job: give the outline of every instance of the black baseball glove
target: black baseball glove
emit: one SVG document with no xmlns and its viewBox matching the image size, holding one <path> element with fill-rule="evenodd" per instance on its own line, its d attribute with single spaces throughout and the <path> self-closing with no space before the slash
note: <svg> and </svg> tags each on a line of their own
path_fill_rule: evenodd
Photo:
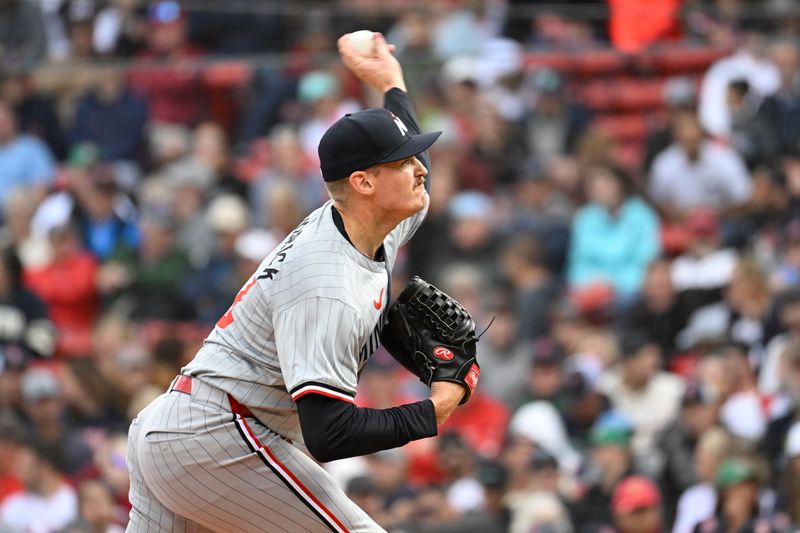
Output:
<svg viewBox="0 0 800 533">
<path fill-rule="evenodd" d="M 390 307 L 381 336 L 382 343 L 398 362 L 417 376 L 428 386 L 435 381 L 452 381 L 462 385 L 467 389 L 461 404 L 468 400 L 476 385 L 480 374 L 480 368 L 476 359 L 476 345 L 478 338 L 475 333 L 475 324 L 469 313 L 454 299 L 416 275 L 399 295 L 396 302 Z"/>
</svg>

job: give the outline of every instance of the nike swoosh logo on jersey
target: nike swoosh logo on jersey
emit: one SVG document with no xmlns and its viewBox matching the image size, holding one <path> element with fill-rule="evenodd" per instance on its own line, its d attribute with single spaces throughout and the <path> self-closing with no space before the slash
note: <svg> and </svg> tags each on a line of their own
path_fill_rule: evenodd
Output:
<svg viewBox="0 0 800 533">
<path fill-rule="evenodd" d="M 380 310 L 382 306 L 382 300 L 384 289 L 382 288 L 380 292 L 379 299 L 374 301 L 373 302 L 374 306 L 376 310 Z"/>
</svg>

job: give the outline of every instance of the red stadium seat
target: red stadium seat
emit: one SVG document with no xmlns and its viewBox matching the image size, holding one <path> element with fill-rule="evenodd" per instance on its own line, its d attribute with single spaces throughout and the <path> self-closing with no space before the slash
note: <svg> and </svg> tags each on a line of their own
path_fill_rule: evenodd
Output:
<svg viewBox="0 0 800 533">
<path fill-rule="evenodd" d="M 582 53 L 576 55 L 572 67 L 575 74 L 581 76 L 592 76 L 617 74 L 626 70 L 630 64 L 632 58 L 613 50 L 600 50 L 598 51 L 590 51 Z"/>
<path fill-rule="evenodd" d="M 550 68 L 563 73 L 572 73 L 576 65 L 576 54 L 565 52 L 534 52 L 527 55 L 525 59 L 525 64 L 526 70 L 533 71 L 543 68 Z"/>
<path fill-rule="evenodd" d="M 574 92 L 579 100 L 591 109 L 599 112 L 612 111 L 652 111 L 664 108 L 663 97 L 663 87 L 665 83 L 663 79 L 640 79 L 628 77 L 610 79 L 596 79 L 574 84 Z"/>
<path fill-rule="evenodd" d="M 636 64 L 643 71 L 653 71 L 663 74 L 685 74 L 703 71 L 716 60 L 729 54 L 728 50 L 712 47 L 664 47 L 666 48 L 655 49 L 637 57 Z"/>
<path fill-rule="evenodd" d="M 660 109 L 664 107 L 663 94 L 664 81 L 660 79 L 632 79 L 619 82 L 611 93 L 614 95 L 614 108 L 628 111 L 639 110 L 646 111 Z"/>
<path fill-rule="evenodd" d="M 596 120 L 596 124 L 600 127 L 602 131 L 619 141 L 630 140 L 640 140 L 644 138 L 648 131 L 647 122 L 644 115 L 640 113 L 627 113 L 627 114 L 601 115 Z"/>
<path fill-rule="evenodd" d="M 600 112 L 613 110 L 614 106 L 615 96 L 613 90 L 613 84 L 601 79 L 590 80 L 585 83 L 575 83 L 573 89 L 577 99 L 592 110 Z"/>
<path fill-rule="evenodd" d="M 203 81 L 206 86 L 216 88 L 231 88 L 240 87 L 249 82 L 251 74 L 251 66 L 243 62 L 228 61 L 226 62 L 218 62 L 208 65 L 203 72 Z"/>
</svg>

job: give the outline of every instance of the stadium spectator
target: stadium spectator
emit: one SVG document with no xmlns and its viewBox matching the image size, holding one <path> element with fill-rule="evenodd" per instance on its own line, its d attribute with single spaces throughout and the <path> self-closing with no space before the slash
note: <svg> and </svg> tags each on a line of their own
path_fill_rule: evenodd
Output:
<svg viewBox="0 0 800 533">
<path fill-rule="evenodd" d="M 415 492 L 409 485 L 408 480 L 410 466 L 409 461 L 399 450 L 386 450 L 371 455 L 366 458 L 367 468 L 366 472 L 374 484 L 374 493 L 378 494 L 382 500 L 384 517 L 387 526 L 408 520 L 415 510 L 412 502 Z"/>
<path fill-rule="evenodd" d="M 214 184 L 212 171 L 199 161 L 187 158 L 170 164 L 161 175 L 164 189 L 156 192 L 159 203 L 171 204 L 177 223 L 176 243 L 179 249 L 186 253 L 193 267 L 201 268 L 207 264 L 215 246 L 213 233 L 205 216 L 205 209 Z"/>
<path fill-rule="evenodd" d="M 86 480 L 78 488 L 78 499 L 79 519 L 67 526 L 66 530 L 70 532 L 78 531 L 83 532 L 123 533 L 125 529 L 114 522 L 114 504 L 113 495 L 108 487 L 101 480 Z"/>
<path fill-rule="evenodd" d="M 769 57 L 768 44 L 764 36 L 748 28 L 737 35 L 739 48 L 731 55 L 720 59 L 712 64 L 704 75 L 700 88 L 698 114 L 703 129 L 711 136 L 728 140 L 731 132 L 732 117 L 727 104 L 726 94 L 728 86 L 732 81 L 740 79 L 747 81 L 758 101 L 775 93 L 780 85 L 780 73 Z"/>
<path fill-rule="evenodd" d="M 5 0 L 0 6 L 0 46 L 3 50 L 3 61 L 29 66 L 33 66 L 45 57 L 47 44 L 44 23 L 40 5 L 22 0 Z"/>
<path fill-rule="evenodd" d="M 749 83 L 745 80 L 733 80 L 727 87 L 727 101 L 731 119 L 730 144 L 743 158 L 750 169 L 760 165 L 766 165 L 771 163 L 777 153 L 777 141 L 774 129 L 764 118 L 757 113 L 760 104 L 751 93 Z"/>
<path fill-rule="evenodd" d="M 41 68 L 34 77 L 32 68 L 28 67 L 10 65 L 4 66 L 0 65 L 0 99 L 5 100 L 14 108 L 19 133 L 37 137 L 46 144 L 56 159 L 62 160 L 66 154 L 66 142 L 61 119 L 47 90 L 41 83 Z M 73 73 L 74 78 L 80 77 L 78 73 Z"/>
<path fill-rule="evenodd" d="M 126 57 L 131 57 L 144 48 L 147 34 L 147 25 L 138 12 L 135 1 L 129 0 L 112 0 L 99 10 L 95 21 L 92 39 L 95 50 L 103 56 Z"/>
<path fill-rule="evenodd" d="M 567 406 L 569 390 L 565 386 L 566 380 L 563 357 L 555 343 L 547 337 L 540 337 L 532 342 L 532 353 L 530 353 L 526 371 L 521 372 L 520 376 L 525 375 L 527 379 L 524 389 L 514 396 L 511 406 L 518 407 L 534 401 L 546 401 L 552 404 L 559 412 L 563 416 Z"/>
<path fill-rule="evenodd" d="M 537 238 L 547 267 L 554 272 L 560 272 L 567 253 L 570 218 L 573 211 L 573 206 L 569 199 L 557 186 L 549 172 L 536 159 L 530 158 L 521 168 L 517 175 L 516 183 L 511 186 L 509 193 L 515 198 L 507 228 L 512 232 L 530 233 Z"/>
<path fill-rule="evenodd" d="M 536 239 L 522 234 L 510 240 L 503 248 L 501 258 L 503 272 L 511 286 L 511 300 L 518 327 L 516 336 L 525 342 L 547 334 L 549 320 L 552 310 L 561 293 L 561 286 L 548 269 L 539 244 Z"/>
<path fill-rule="evenodd" d="M 775 265 L 773 265 L 770 278 L 770 285 L 773 291 L 777 292 L 789 289 L 800 282 L 800 220 L 792 219 L 782 228 L 780 244 L 776 252 Z"/>
<path fill-rule="evenodd" d="M 670 77 L 665 83 L 662 92 L 662 98 L 668 114 L 666 124 L 658 123 L 656 127 L 650 129 L 645 141 L 645 153 L 643 157 L 643 170 L 649 173 L 654 159 L 662 151 L 673 143 L 673 134 L 674 124 L 682 114 L 695 114 L 696 92 L 695 83 L 687 77 L 681 76 Z"/>
<path fill-rule="evenodd" d="M 357 506 L 367 512 L 374 521 L 384 527 L 391 523 L 391 519 L 387 516 L 383 509 L 383 501 L 372 478 L 366 475 L 352 477 L 347 483 L 345 490 L 347 497 L 351 499 Z"/>
<path fill-rule="evenodd" d="M 518 322 L 512 309 L 507 306 L 493 308 L 491 312 L 494 316 L 494 322 L 482 338 L 482 357 L 481 366 L 483 377 L 490 376 L 483 384 L 483 390 L 489 395 L 512 407 L 517 403 L 516 398 L 525 390 L 525 379 L 530 367 L 530 352 L 528 343 L 520 338 Z"/>
<path fill-rule="evenodd" d="M 190 270 L 190 264 L 187 255 L 177 247 L 176 240 L 177 219 L 167 206 L 151 206 L 142 214 L 142 240 L 138 250 L 121 250 L 111 256 L 98 272 L 98 287 L 116 309 L 124 309 L 136 320 L 160 319 L 169 320 L 179 320 L 191 317 L 191 310 L 187 303 L 180 295 L 180 287 Z"/>
<path fill-rule="evenodd" d="M 505 438 L 510 416 L 510 409 L 504 404 L 486 394 L 478 394 L 472 399 L 476 400 L 470 408 L 464 409 L 456 416 L 451 417 L 446 424 L 442 426 L 441 431 L 457 433 L 463 437 L 469 447 L 478 454 L 485 457 L 495 457 L 501 449 Z"/>
<path fill-rule="evenodd" d="M 5 205 L 0 205 L 6 222 L 0 230 L 0 239 L 4 245 L 13 248 L 22 263 L 23 267 L 28 268 L 42 264 L 48 260 L 50 255 L 50 248 L 46 237 L 32 231 L 31 222 L 38 205 L 38 198 L 31 197 L 23 186 L 12 190 L 6 199 Z"/>
<path fill-rule="evenodd" d="M 735 250 L 721 247 L 721 232 L 719 216 L 712 210 L 704 208 L 698 208 L 691 211 L 687 214 L 685 225 L 688 236 L 685 252 L 674 260 L 671 267 L 672 283 L 677 291 L 718 289 L 727 285 L 732 278 L 738 257 Z"/>
<path fill-rule="evenodd" d="M 553 493 L 541 491 L 527 494 L 518 499 L 511 508 L 511 521 L 508 529 L 509 533 L 524 533 L 530 531 L 570 531 L 570 520 L 567 508 Z"/>
<path fill-rule="evenodd" d="M 34 198 L 41 199 L 52 182 L 55 174 L 55 162 L 53 156 L 45 144 L 39 139 L 19 132 L 15 116 L 11 105 L 0 99 L 0 166 L 3 170 L 3 178 L 0 182 L 0 204 L 4 205 L 11 191 L 18 187 L 26 188 Z"/>
<path fill-rule="evenodd" d="M 453 5 L 441 4 L 434 6 L 433 14 L 436 25 L 432 29 L 432 38 L 431 47 L 435 56 L 443 60 L 460 55 L 465 55 L 478 52 L 480 45 L 497 34 L 499 30 L 498 21 L 495 17 L 499 14 L 498 10 L 493 10 L 480 2 L 473 5 Z"/>
<path fill-rule="evenodd" d="M 679 495 L 698 479 L 696 450 L 699 450 L 698 444 L 701 437 L 716 421 L 717 405 L 707 392 L 702 391 L 697 382 L 693 381 L 686 386 L 682 400 L 679 416 L 662 430 L 658 436 L 658 451 L 663 461 L 663 467 L 658 473 L 662 483 L 665 499 L 670 507 L 674 505 Z"/>
<path fill-rule="evenodd" d="M 26 444 L 18 453 L 16 467 L 25 490 L 7 497 L 0 509 L 0 520 L 15 530 L 37 533 L 47 533 L 60 530 L 77 517 L 77 496 L 75 490 L 65 479 L 61 472 L 61 463 L 58 447 L 39 442 Z"/>
<path fill-rule="evenodd" d="M 58 467 L 60 471 L 68 475 L 76 475 L 89 464 L 92 458 L 92 452 L 79 431 L 69 418 L 63 400 L 63 389 L 54 370 L 43 367 L 30 367 L 24 373 L 21 384 L 23 414 L 32 439 L 39 445 L 46 446 L 55 450 L 59 460 Z"/>
<path fill-rule="evenodd" d="M 53 98 L 56 103 L 58 115 L 65 126 L 73 121 L 77 99 L 93 85 L 94 73 L 93 61 L 97 58 L 92 41 L 93 25 L 98 3 L 94 0 L 72 0 L 68 2 L 61 2 L 44 5 L 50 52 L 48 61 L 37 69 L 34 82 L 40 90 Z M 63 159 L 63 149 L 57 154 Z"/>
<path fill-rule="evenodd" d="M 779 480 L 778 491 L 778 509 L 786 513 L 789 521 L 792 525 L 797 526 L 800 522 L 800 477 L 797 476 L 800 469 L 800 423 L 794 423 L 786 437 L 784 454 L 786 461 L 786 466 L 784 471 Z"/>
<path fill-rule="evenodd" d="M 730 531 L 763 531 L 771 533 L 781 531 L 777 522 L 762 514 L 759 501 L 759 493 L 760 481 L 755 463 L 752 459 L 744 457 L 730 457 L 722 462 L 716 475 L 715 481 L 719 492 L 719 499 L 715 516 L 697 526 L 694 531 L 707 531 L 715 533 L 720 533 Z"/>
<path fill-rule="evenodd" d="M 556 71 L 549 69 L 542 69 L 533 73 L 530 82 L 537 95 L 537 100 L 525 120 L 525 138 L 527 142 L 528 154 L 547 166 L 554 157 L 574 153 L 579 139 L 587 128 L 590 121 L 590 115 L 585 108 L 566 99 L 562 77 Z"/>
<path fill-rule="evenodd" d="M 114 504 L 114 519 L 123 522 L 127 519 L 130 509 L 130 504 L 128 500 L 128 494 L 130 486 L 128 470 L 126 463 L 127 443 L 127 431 L 117 432 L 110 430 L 95 451 L 94 463 L 97 468 L 98 475 L 107 485 L 112 492 Z"/>
<path fill-rule="evenodd" d="M 609 5 L 609 31 L 611 42 L 617 49 L 627 53 L 633 53 L 640 52 L 657 43 L 675 41 L 679 39 L 681 35 L 678 12 L 681 6 L 680 0 L 659 0 L 648 5 L 648 9 L 643 10 L 635 0 L 610 0 Z"/>
<path fill-rule="evenodd" d="M 493 218 L 495 206 L 491 197 L 476 191 L 464 191 L 453 197 L 448 204 L 449 225 L 449 242 L 435 251 L 437 268 L 433 277 L 438 279 L 442 274 L 441 270 L 444 265 L 456 263 L 466 263 L 476 267 L 491 278 L 497 269 L 496 259 L 499 242 L 494 238 Z"/>
<path fill-rule="evenodd" d="M 24 273 L 24 283 L 47 304 L 51 319 L 59 331 L 55 355 L 59 357 L 77 357 L 87 355 L 89 350 L 91 328 L 98 311 L 99 301 L 95 281 L 98 265 L 97 260 L 82 247 L 80 232 L 76 225 L 68 220 L 54 220 L 47 232 L 52 251 L 52 257 L 49 263 L 41 267 L 26 269 Z"/>
<path fill-rule="evenodd" d="M 773 47 L 773 60 L 780 73 L 780 85 L 775 93 L 767 97 L 759 108 L 758 115 L 766 120 L 777 139 L 779 153 L 783 155 L 790 154 L 797 154 L 800 149 L 800 131 L 798 125 L 800 118 L 800 53 L 795 43 L 787 40 L 780 42 Z"/>
<path fill-rule="evenodd" d="M 483 44 L 477 58 L 478 63 L 483 74 L 485 89 L 484 94 L 491 106 L 503 120 L 511 124 L 516 124 L 524 117 L 527 112 L 530 89 L 525 82 L 525 63 L 524 48 L 517 42 L 503 37 L 491 39 Z M 515 147 L 519 150 L 519 139 L 515 137 L 511 139 L 510 147 Z"/>
<path fill-rule="evenodd" d="M 501 189 L 510 185 L 516 177 L 519 168 L 526 158 L 525 149 L 521 134 L 513 124 L 503 119 L 493 107 L 480 101 L 478 108 L 473 111 L 470 127 L 472 131 L 471 142 L 458 167 L 461 187 L 465 189 L 473 189 L 489 194 L 495 188 Z"/>
<path fill-rule="evenodd" d="M 617 485 L 612 496 L 613 518 L 617 533 L 658 533 L 664 531 L 661 496 L 657 485 L 651 480 L 642 476 L 631 476 L 626 478 Z"/>
<path fill-rule="evenodd" d="M 692 470 L 697 476 L 697 483 L 687 488 L 681 495 L 677 505 L 676 517 L 674 522 L 673 533 L 691 533 L 698 524 L 713 517 L 717 504 L 717 490 L 714 483 L 715 477 L 721 462 L 730 452 L 732 445 L 731 438 L 725 431 L 718 427 L 711 427 L 699 435 L 694 452 L 694 464 Z"/>
<path fill-rule="evenodd" d="M 72 215 L 81 232 L 84 245 L 100 262 L 105 261 L 114 253 L 121 249 L 137 249 L 140 239 L 138 223 L 135 217 L 135 209 L 130 199 L 119 190 L 113 166 L 100 165 L 89 171 L 88 176 L 73 174 L 72 187 L 76 200 Z"/>
<path fill-rule="evenodd" d="M 682 115 L 676 119 L 673 133 L 675 142 L 659 154 L 654 160 L 649 181 L 649 193 L 656 204 L 671 220 L 693 208 L 704 206 L 719 210 L 729 210 L 746 203 L 751 193 L 750 177 L 742 159 L 733 149 L 706 139 L 696 116 Z"/>
<path fill-rule="evenodd" d="M 659 222 L 655 213 L 635 193 L 630 179 L 620 170 L 609 168 L 597 168 L 590 171 L 587 184 L 589 203 L 577 211 L 573 220 L 568 261 L 567 281 L 573 289 L 599 283 L 611 285 L 621 301 L 629 300 L 641 285 L 647 265 L 659 254 Z"/>
<path fill-rule="evenodd" d="M 318 167 L 317 147 L 322 136 L 329 126 L 339 118 L 347 113 L 351 113 L 359 110 L 359 104 L 344 93 L 341 82 L 332 72 L 325 70 L 315 70 L 305 74 L 299 79 L 297 87 L 297 99 L 305 108 L 306 116 L 302 119 L 298 132 L 299 138 L 304 151 L 314 162 Z"/>
<path fill-rule="evenodd" d="M 237 276 L 240 281 L 240 286 L 243 286 L 262 261 L 280 242 L 274 234 L 261 228 L 253 228 L 244 232 L 238 236 L 234 245 L 236 255 L 238 259 L 237 270 Z"/>
<path fill-rule="evenodd" d="M 750 260 L 744 259 L 736 263 L 723 301 L 702 307 L 693 313 L 686 328 L 679 336 L 684 347 L 691 347 L 704 342 L 729 339 L 742 345 L 751 358 L 752 364 L 760 367 L 763 363 L 765 346 L 769 338 L 769 328 L 771 298 L 764 273 L 756 263 Z"/>
<path fill-rule="evenodd" d="M 562 418 L 552 403 L 545 401 L 533 401 L 522 406 L 515 411 L 508 428 L 510 437 L 526 439 L 530 443 L 545 450 L 556 458 L 562 471 L 573 476 L 581 466 L 582 457 L 570 444 Z"/>
<path fill-rule="evenodd" d="M 40 298 L 23 286 L 22 281 L 23 266 L 13 248 L 7 247 L 0 251 L 0 352 L 3 361 L 16 360 L 20 363 L 33 357 L 48 358 L 52 356 L 55 349 L 56 339 L 56 331 L 48 316 L 47 308 Z"/>
<path fill-rule="evenodd" d="M 203 116 L 203 96 L 200 84 L 198 66 L 191 62 L 200 58 L 202 54 L 199 48 L 189 42 L 186 15 L 182 10 L 178 2 L 171 0 L 154 2 L 147 9 L 148 30 L 147 34 L 148 47 L 137 56 L 137 60 L 129 75 L 129 82 L 133 91 L 147 99 L 149 111 L 149 119 L 157 123 L 178 124 L 186 126 L 194 126 Z M 182 68 L 178 69 L 169 66 L 182 64 Z"/>
<path fill-rule="evenodd" d="M 325 192 L 320 184 L 313 163 L 313 158 L 304 152 L 296 132 L 289 127 L 278 127 L 268 137 L 269 157 L 268 163 L 258 173 L 254 180 L 250 183 L 249 198 L 256 199 L 263 198 L 264 190 L 272 184 L 283 180 L 290 181 L 296 184 L 300 191 L 304 211 L 309 211 L 319 204 Z M 256 215 L 254 220 L 266 220 L 268 214 L 262 214 L 263 205 L 257 201 L 253 205 Z"/>
<path fill-rule="evenodd" d="M 70 134 L 70 144 L 74 146 L 80 143 L 91 143 L 98 147 L 102 159 L 106 161 L 141 161 L 143 154 L 143 138 L 148 112 L 146 101 L 126 87 L 123 72 L 113 67 L 93 67 L 93 82 L 86 92 L 81 94 L 75 105 L 75 115 Z"/>
<path fill-rule="evenodd" d="M 444 480 L 447 485 L 447 497 L 449 505 L 457 512 L 463 513 L 480 509 L 484 504 L 484 496 L 483 487 L 477 479 L 478 471 L 478 459 L 475 454 L 464 441 L 462 437 L 455 433 L 445 433 L 437 440 L 439 463 L 445 475 Z"/>
<path fill-rule="evenodd" d="M 74 0 L 60 6 L 61 14 L 66 23 L 66 30 L 68 42 L 68 48 L 67 53 L 70 58 L 81 60 L 92 60 L 96 55 L 93 43 L 93 31 L 97 7 L 95 0 Z"/>
<path fill-rule="evenodd" d="M 662 371 L 662 355 L 658 346 L 639 332 L 623 332 L 620 343 L 621 362 L 619 368 L 613 368 L 605 372 L 600 378 L 597 385 L 599 391 L 603 393 L 609 398 L 612 408 L 630 421 L 633 426 L 631 449 L 635 455 L 639 468 L 644 472 L 655 476 L 662 468 L 664 459 L 657 454 L 657 439 L 660 433 L 677 418 L 685 384 L 678 376 Z"/>
<path fill-rule="evenodd" d="M 786 383 L 785 379 L 787 375 L 784 358 L 785 351 L 800 340 L 800 292 L 795 287 L 780 294 L 777 302 L 780 320 L 786 331 L 772 338 L 767 345 L 763 363 L 759 374 L 758 387 L 760 393 L 768 397 L 773 397 L 786 392 Z"/>
<path fill-rule="evenodd" d="M 307 213 L 304 206 L 298 184 L 286 180 L 280 180 L 272 183 L 261 191 L 263 195 L 259 200 L 263 203 L 260 211 L 264 217 L 259 223 L 268 229 L 281 239 L 285 238 L 300 223 Z"/>
<path fill-rule="evenodd" d="M 227 134 L 221 125 L 210 121 L 200 123 L 194 130 L 192 146 L 190 157 L 211 170 L 218 192 L 236 194 L 243 197 L 247 195 L 247 187 L 239 180 L 233 176 L 231 156 L 229 152 Z"/>
<path fill-rule="evenodd" d="M 572 506 L 572 522 L 577 525 L 576 532 L 581 533 L 595 531 L 599 528 L 611 526 L 612 522 L 612 498 L 614 490 L 623 479 L 633 474 L 635 470 L 630 447 L 631 429 L 622 418 L 615 416 L 606 416 L 599 419 L 592 430 L 590 439 L 591 447 L 588 455 L 590 463 L 589 477 L 584 495 Z"/>
<path fill-rule="evenodd" d="M 735 343 L 718 345 L 715 350 L 704 356 L 698 371 L 702 385 L 709 390 L 713 400 L 719 404 L 718 418 L 723 427 L 733 436 L 741 440 L 744 444 L 753 445 L 760 441 L 768 430 L 768 416 L 763 402 L 756 390 L 753 370 L 748 360 L 746 347 Z"/>
<path fill-rule="evenodd" d="M 768 424 L 766 433 L 762 441 L 762 448 L 767 459 L 770 463 L 772 478 L 774 480 L 779 478 L 785 467 L 783 453 L 788 433 L 795 422 L 800 419 L 800 344 L 792 343 L 786 347 L 781 356 L 780 366 L 785 397 L 784 412 L 775 414 Z M 780 400 L 775 400 L 776 404 L 780 405 Z"/>
<path fill-rule="evenodd" d="M 678 334 L 686 327 L 692 313 L 699 307 L 718 301 L 722 298 L 722 288 L 676 290 L 672 278 L 670 260 L 658 259 L 648 265 L 639 296 L 624 313 L 621 319 L 623 329 L 641 331 L 659 345 L 668 364 L 678 348 L 675 343 Z"/>
<path fill-rule="evenodd" d="M 206 264 L 196 269 L 183 281 L 181 291 L 183 296 L 192 307 L 194 319 L 200 323 L 210 325 L 215 323 L 227 310 L 242 285 L 235 274 L 237 263 L 235 246 L 237 238 L 249 227 L 247 206 L 240 197 L 233 195 L 220 195 L 210 202 L 206 211 L 206 220 L 215 242 L 214 250 Z"/>
</svg>

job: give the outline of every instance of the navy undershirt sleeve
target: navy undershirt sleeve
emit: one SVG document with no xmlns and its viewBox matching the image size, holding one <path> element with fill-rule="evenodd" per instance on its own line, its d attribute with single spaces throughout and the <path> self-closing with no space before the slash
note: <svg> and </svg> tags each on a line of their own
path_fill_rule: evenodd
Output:
<svg viewBox="0 0 800 533">
<path fill-rule="evenodd" d="M 435 436 L 437 432 L 436 417 L 433 402 L 427 400 L 385 409 L 375 409 L 358 407 L 351 403 L 312 393 L 305 395 L 297 400 L 297 409 L 306 446 L 315 459 L 321 462 L 368 454 L 404 445 L 410 441 Z"/>
</svg>

